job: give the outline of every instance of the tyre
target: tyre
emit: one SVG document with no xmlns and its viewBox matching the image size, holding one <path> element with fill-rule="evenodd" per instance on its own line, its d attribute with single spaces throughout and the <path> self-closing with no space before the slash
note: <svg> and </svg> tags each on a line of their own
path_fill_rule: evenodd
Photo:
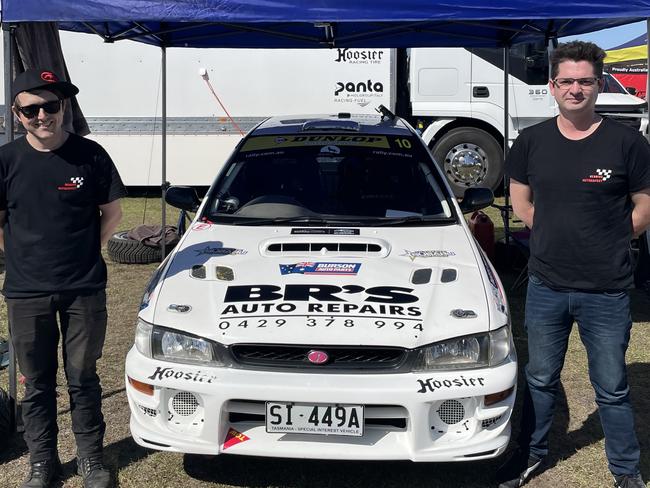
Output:
<svg viewBox="0 0 650 488">
<path fill-rule="evenodd" d="M 456 197 L 462 197 L 466 189 L 472 187 L 487 187 L 493 191 L 497 189 L 503 178 L 503 151 L 500 145 L 492 135 L 480 129 L 474 128 L 458 128 L 450 131 L 442 136 L 432 149 L 434 158 L 446 176 Z"/>
<path fill-rule="evenodd" d="M 122 231 L 114 234 L 109 240 L 107 246 L 108 255 L 111 260 L 118 263 L 131 264 L 145 264 L 159 262 L 161 261 L 161 249 L 157 247 L 148 246 L 135 239 L 131 239 L 127 237 L 127 231 Z M 167 254 L 171 249 L 168 245 L 166 249 Z"/>
<path fill-rule="evenodd" d="M 1 387 L 0 389 L 0 444 L 3 444 L 9 438 L 11 434 L 10 429 L 10 422 L 11 416 L 9 396 Z"/>
</svg>

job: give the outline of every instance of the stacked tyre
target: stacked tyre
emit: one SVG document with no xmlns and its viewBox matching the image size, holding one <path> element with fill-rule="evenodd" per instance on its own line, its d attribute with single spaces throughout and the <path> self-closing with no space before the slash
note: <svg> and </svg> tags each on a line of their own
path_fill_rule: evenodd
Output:
<svg viewBox="0 0 650 488">
<path fill-rule="evenodd" d="M 122 231 L 114 234 L 109 240 L 107 246 L 108 255 L 111 260 L 118 263 L 129 264 L 146 264 L 158 262 L 162 261 L 162 251 L 160 247 L 146 245 L 138 240 L 132 239 L 127 236 L 128 231 Z M 166 246 L 165 253 L 168 254 L 173 248 L 173 246 Z"/>
</svg>

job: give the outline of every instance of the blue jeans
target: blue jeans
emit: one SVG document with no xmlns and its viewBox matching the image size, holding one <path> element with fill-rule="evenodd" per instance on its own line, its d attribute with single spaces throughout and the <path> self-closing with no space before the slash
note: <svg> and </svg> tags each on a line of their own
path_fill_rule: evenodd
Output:
<svg viewBox="0 0 650 488">
<path fill-rule="evenodd" d="M 631 324 L 629 297 L 626 291 L 611 293 L 604 292 L 556 291 L 546 286 L 535 276 L 531 274 L 528 285 L 525 318 L 525 324 L 528 336 L 529 363 L 526 367 L 527 390 L 524 405 L 520 445 L 529 446 L 531 454 L 541 458 L 548 454 L 548 435 L 553 418 L 554 408 L 569 337 L 574 320 L 578 324 L 580 336 L 587 353 L 590 380 L 594 389 L 602 426 L 605 436 L 605 447 L 610 470 L 614 475 L 639 474 L 640 450 L 634 428 L 634 416 L 629 397 L 625 359 L 630 336 Z"/>
</svg>

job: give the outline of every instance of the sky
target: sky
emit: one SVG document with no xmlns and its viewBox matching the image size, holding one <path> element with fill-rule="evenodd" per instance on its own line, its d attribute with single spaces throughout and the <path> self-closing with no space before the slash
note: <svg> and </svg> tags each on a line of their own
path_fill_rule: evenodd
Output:
<svg viewBox="0 0 650 488">
<path fill-rule="evenodd" d="M 567 42 L 573 40 L 581 40 L 593 42 L 597 44 L 602 48 L 607 50 L 617 46 L 637 37 L 646 32 L 647 25 L 645 21 L 594 32 L 577 36 L 571 36 L 560 38 L 560 42 Z"/>
</svg>

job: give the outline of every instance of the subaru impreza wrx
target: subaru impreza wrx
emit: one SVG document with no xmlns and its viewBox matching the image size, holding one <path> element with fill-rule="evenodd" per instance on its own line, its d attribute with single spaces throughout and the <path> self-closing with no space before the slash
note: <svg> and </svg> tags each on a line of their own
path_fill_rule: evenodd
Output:
<svg viewBox="0 0 650 488">
<path fill-rule="evenodd" d="M 460 204 L 454 197 L 444 177 L 416 132 L 402 120 L 387 113 L 376 117 L 337 116 L 272 118 L 257 126 L 240 142 L 201 202 L 191 188 L 173 187 L 167 191 L 167 202 L 197 214 L 178 245 L 157 270 L 146 288 L 138 318 L 134 344 L 126 360 L 126 389 L 131 410 L 130 428 L 136 443 L 150 448 L 188 453 L 361 460 L 464 461 L 495 457 L 504 451 L 509 440 L 517 370 L 507 303 L 498 276 L 471 234 L 462 214 L 490 205 L 493 196 L 488 189 L 469 188 Z"/>
</svg>

